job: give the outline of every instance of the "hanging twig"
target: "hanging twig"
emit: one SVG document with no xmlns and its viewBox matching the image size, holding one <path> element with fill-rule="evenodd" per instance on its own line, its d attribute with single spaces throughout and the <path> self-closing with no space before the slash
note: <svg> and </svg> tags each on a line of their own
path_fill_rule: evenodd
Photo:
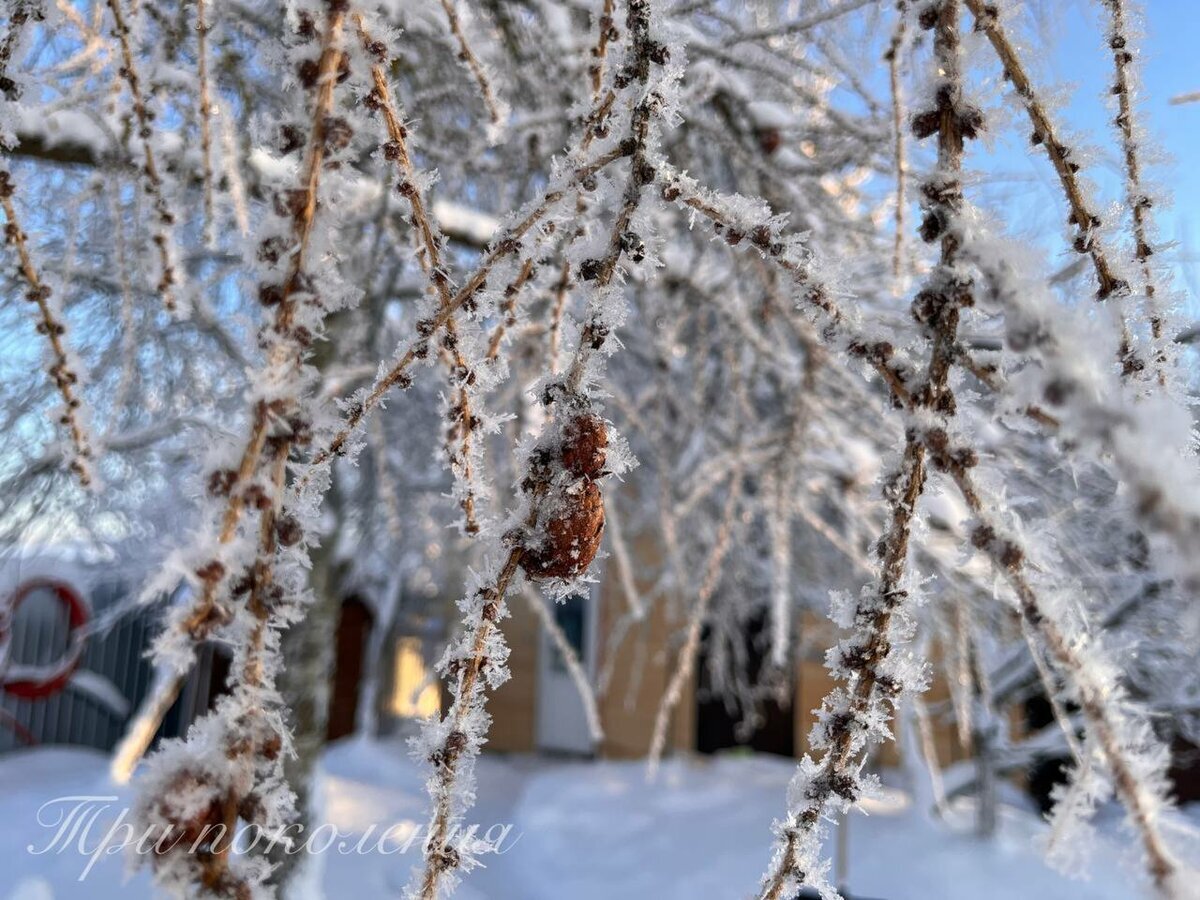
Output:
<svg viewBox="0 0 1200 900">
<path fill-rule="evenodd" d="M 660 700 L 655 719 L 647 760 L 646 778 L 652 781 L 656 776 L 666 744 L 667 731 L 672 713 L 682 697 L 684 688 L 694 674 L 704 625 L 707 620 L 710 604 L 721 581 L 725 559 L 730 548 L 735 519 L 741 494 L 742 472 L 736 469 L 731 475 L 724 508 L 713 545 L 710 551 L 703 578 L 693 604 L 684 641 L 671 672 L 671 678 Z"/>
<path fill-rule="evenodd" d="M 1121 138 L 1125 176 L 1125 200 L 1132 218 L 1135 259 L 1140 269 L 1154 348 L 1154 365 L 1159 386 L 1166 384 L 1167 344 L 1163 343 L 1164 320 L 1158 293 L 1157 280 L 1150 261 L 1155 251 L 1151 241 L 1151 209 L 1154 203 L 1142 183 L 1141 161 L 1133 95 L 1136 79 L 1134 47 L 1126 13 L 1126 0 L 1101 0 L 1111 16 L 1107 39 L 1114 60 L 1115 80 L 1112 91 L 1117 97 L 1118 113 L 1113 120 Z"/>
<path fill-rule="evenodd" d="M 1072 148 L 1063 140 L 1051 119 L 1047 108 L 1039 97 L 1015 47 L 1006 34 L 996 7 L 979 0 L 963 0 L 975 19 L 975 27 L 985 34 L 1002 64 L 1005 76 L 1012 84 L 1027 112 L 1033 128 L 1030 140 L 1034 146 L 1044 146 L 1061 185 L 1070 211 L 1067 223 L 1076 229 L 1073 248 L 1091 260 L 1098 284 L 1097 299 L 1126 299 L 1130 290 L 1128 282 L 1117 274 L 1108 251 L 1101 242 L 1102 219 L 1088 199 L 1079 177 L 1080 165 Z M 1122 329 L 1121 361 L 1126 375 L 1140 370 L 1145 364 L 1137 356 L 1128 327 L 1128 311 L 1122 308 L 1118 312 Z"/>
<path fill-rule="evenodd" d="M 153 114 L 148 106 L 134 57 L 131 32 L 122 11 L 121 0 L 107 0 L 114 22 L 114 33 L 119 43 L 122 61 L 119 74 L 129 88 L 134 115 L 138 125 L 138 136 L 143 152 L 143 174 L 154 212 L 152 240 L 156 248 L 160 267 L 160 276 L 156 287 L 168 312 L 177 312 L 175 290 L 180 280 L 174 256 L 173 227 L 177 219 L 169 207 L 153 144 Z"/>
<path fill-rule="evenodd" d="M 888 63 L 894 136 L 894 159 L 896 178 L 895 211 L 894 216 L 893 277 L 899 286 L 904 273 L 905 238 L 907 233 L 906 216 L 906 198 L 907 167 L 905 133 L 905 110 L 901 74 L 902 57 L 906 46 L 907 16 L 907 0 L 896 0 L 897 20 L 885 58 Z"/>
<path fill-rule="evenodd" d="M 451 707 L 440 723 L 432 723 L 420 745 L 426 748 L 436 776 L 430 782 L 434 807 L 425 848 L 425 865 L 414 884 L 420 900 L 436 900 L 447 875 L 470 863 L 451 842 L 453 824 L 470 798 L 472 770 L 488 723 L 483 708 L 487 689 L 496 687 L 507 675 L 501 664 L 507 652 L 498 624 L 507 614 L 506 598 L 512 582 L 528 555 L 533 563 L 540 559 L 525 542 L 537 526 L 544 525 L 551 510 L 545 509 L 556 475 L 549 461 L 561 447 L 564 422 L 543 434 L 540 446 L 530 456 L 528 471 L 522 481 L 528 507 L 522 518 L 523 528 L 509 538 L 514 542 L 501 564 L 463 602 L 465 634 L 449 648 L 441 666 L 451 678 Z M 627 61 L 633 75 L 625 88 L 633 103 L 625 149 L 630 158 L 630 172 L 604 257 L 583 261 L 584 279 L 593 282 L 591 309 L 570 367 L 562 381 L 547 391 L 544 400 L 572 423 L 587 417 L 588 402 L 584 389 L 589 360 L 604 347 L 610 333 L 600 306 L 624 256 L 637 251 L 628 237 L 630 222 L 654 173 L 646 158 L 653 109 L 641 94 L 649 80 L 653 55 L 663 60 L 666 49 L 650 38 L 650 10 L 647 0 L 630 0 L 627 26 L 631 39 Z"/>
<path fill-rule="evenodd" d="M 440 0 L 447 17 L 449 28 L 459 46 L 458 57 L 476 81 L 493 129 L 498 129 L 503 123 L 505 113 L 495 94 L 490 80 L 483 64 L 472 48 L 466 37 L 454 0 Z"/>
<path fill-rule="evenodd" d="M 207 43 L 210 27 L 206 19 L 206 0 L 196 0 L 197 63 L 198 67 L 198 105 L 201 140 L 203 193 L 204 197 L 204 230 L 205 246 L 215 247 L 216 230 L 211 139 L 211 117 L 213 105 L 210 91 L 208 67 L 208 50 Z"/>
<path fill-rule="evenodd" d="M 598 99 L 603 83 L 605 66 L 609 43 L 617 39 L 617 31 L 614 20 L 615 0 L 603 0 L 603 7 L 597 23 L 597 36 L 596 43 L 590 52 L 593 61 L 589 67 L 589 74 L 591 79 L 593 103 Z"/>
<path fill-rule="evenodd" d="M 516 306 L 522 289 L 532 276 L 535 270 L 532 258 L 526 258 L 523 263 L 517 277 L 507 285 L 504 292 L 505 300 L 500 310 L 501 320 L 494 328 L 488 344 L 487 361 L 494 361 L 498 358 L 503 340 L 507 333 L 517 325 Z"/>
<path fill-rule="evenodd" d="M 911 614 L 906 581 L 910 539 L 919 500 L 926 482 L 926 449 L 916 425 L 909 424 L 898 469 L 885 484 L 884 495 L 890 505 L 890 522 L 879 544 L 880 568 L 877 584 L 864 591 L 853 611 L 854 634 L 841 644 L 831 667 L 849 686 L 825 698 L 815 747 L 822 752 L 817 762 L 802 767 L 796 781 L 796 804 L 781 827 L 775 856 L 762 885 L 761 900 L 776 900 L 792 894 L 794 887 L 813 876 L 820 847 L 819 829 L 829 811 L 856 801 L 863 789 L 859 776 L 869 747 L 878 740 L 878 725 L 883 703 L 912 687 L 897 670 L 892 648 L 902 639 L 902 626 L 893 634 L 894 619 L 903 624 Z M 926 215 L 921 234 L 928 241 L 940 240 L 940 261 L 913 303 L 913 315 L 930 336 L 930 355 L 924 380 L 914 394 L 915 407 L 945 418 L 954 415 L 955 401 L 948 384 L 961 307 L 970 303 L 970 284 L 962 282 L 956 270 L 957 238 L 945 230 L 962 200 L 961 170 L 964 138 L 974 137 L 981 128 L 981 113 L 963 98 L 958 1 L 942 0 L 934 23 L 934 57 L 938 75 L 930 111 L 914 115 L 914 123 L 928 118 L 934 127 L 913 127 L 919 138 L 938 134 L 938 168 L 925 184 Z"/>
<path fill-rule="evenodd" d="M 68 467 L 84 487 L 93 487 L 95 477 L 92 469 L 93 451 L 91 438 L 85 422 L 81 399 L 78 395 L 81 377 L 80 363 L 67 349 L 65 324 L 51 286 L 43 281 L 29 251 L 26 234 L 21 227 L 13 203 L 15 188 L 11 174 L 5 169 L 0 169 L 0 201 L 6 217 L 5 241 L 16 250 L 18 259 L 17 272 L 26 285 L 25 298 L 37 306 L 39 317 L 36 330 L 47 337 L 50 354 L 49 374 L 62 400 L 62 409 L 55 414 L 58 422 L 66 431 L 69 442 L 65 456 Z"/>
<path fill-rule="evenodd" d="M 382 146 L 385 158 L 395 162 L 398 173 L 397 190 L 408 202 L 423 253 L 420 258 L 431 287 L 439 302 L 438 311 L 449 310 L 453 304 L 452 287 L 441 256 L 444 238 L 427 212 L 427 206 L 408 147 L 408 134 L 392 98 L 384 66 L 387 61 L 387 45 L 375 40 L 367 30 L 363 16 L 356 12 L 354 21 L 364 49 L 374 61 L 371 67 L 373 90 L 368 104 L 383 116 L 389 141 Z M 477 375 L 463 354 L 458 326 L 454 313 L 450 312 L 445 321 L 441 343 L 451 362 L 450 369 L 454 383 L 454 396 L 450 404 L 447 455 L 463 495 L 458 499 L 464 515 L 464 529 L 469 535 L 479 532 L 476 510 L 476 460 L 473 446 L 479 421 L 471 390 Z M 430 342 L 438 335 L 427 326 L 418 324 L 418 328 Z"/>
<path fill-rule="evenodd" d="M 250 579 L 236 578 L 222 557 L 236 539 L 246 508 L 276 509 L 281 497 L 274 496 L 277 471 L 293 445 L 311 438 L 311 427 L 295 407 L 299 398 L 283 395 L 271 401 L 257 399 L 251 411 L 248 432 L 235 468 L 219 468 L 209 474 L 209 492 L 224 499 L 217 510 L 215 544 L 192 568 L 200 586 L 189 603 L 171 612 L 168 627 L 155 643 L 156 655 L 174 669 L 174 681 L 162 679 L 154 691 L 158 699 L 148 707 L 164 713 L 170 704 L 164 699 L 177 693 L 193 662 L 195 647 L 233 619 L 226 600 L 232 588 L 263 591 L 269 584 L 269 559 L 263 559 L 261 548 Z M 259 287 L 260 301 L 275 309 L 274 322 L 264 331 L 271 338 L 262 371 L 264 382 L 286 382 L 298 374 L 312 336 L 307 326 L 296 322 L 299 303 L 311 304 L 313 297 L 306 270 L 323 162 L 329 149 L 326 132 L 335 125 L 331 112 L 337 71 L 343 55 L 340 46 L 344 12 L 332 13 L 322 36 L 321 50 L 311 82 L 315 92 L 309 138 L 297 189 L 280 193 L 290 214 L 287 235 L 269 237 L 260 244 L 260 251 L 280 262 L 281 246 L 290 251 L 281 282 L 265 281 Z M 131 746 L 129 767 L 136 764 L 136 753 Z M 274 525 L 275 511 L 268 516 Z"/>
</svg>

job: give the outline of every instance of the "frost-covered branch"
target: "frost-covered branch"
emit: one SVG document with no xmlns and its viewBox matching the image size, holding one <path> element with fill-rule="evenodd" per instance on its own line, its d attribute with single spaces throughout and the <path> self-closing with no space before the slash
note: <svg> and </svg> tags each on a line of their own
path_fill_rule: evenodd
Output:
<svg viewBox="0 0 1200 900">
<path fill-rule="evenodd" d="M 17 273 L 26 285 L 25 299 L 36 305 L 38 312 L 37 332 L 47 338 L 50 362 L 47 370 L 62 401 L 62 406 L 52 415 L 69 437 L 63 453 L 67 465 L 84 487 L 92 486 L 95 479 L 93 468 L 93 443 L 80 396 L 82 365 L 66 344 L 66 327 L 58 300 L 51 285 L 46 282 L 35 264 L 28 246 L 28 237 L 21 227 L 13 201 L 15 186 L 9 171 L 0 168 L 0 201 L 6 217 L 5 241 L 17 254 Z"/>
<path fill-rule="evenodd" d="M 995 51 L 1004 69 L 1005 75 L 1022 101 L 1032 125 L 1031 143 L 1035 146 L 1044 146 L 1064 192 L 1070 211 L 1070 224 L 1078 230 L 1074 249 L 1089 256 L 1096 273 L 1099 299 L 1105 299 L 1115 292 L 1120 294 L 1128 291 L 1128 285 L 1118 277 L 1106 251 L 1099 241 L 1100 217 L 1079 178 L 1080 163 L 1072 157 L 1078 155 L 1062 138 L 1045 104 L 1039 96 L 1019 54 L 1004 28 L 998 8 L 978 0 L 964 0 L 975 19 L 977 28 L 983 32 Z"/>
<path fill-rule="evenodd" d="M 649 161 L 652 122 L 667 99 L 650 100 L 647 93 L 652 68 L 665 64 L 670 52 L 650 35 L 650 7 L 647 0 L 631 0 L 627 19 L 628 45 L 622 67 L 614 74 L 610 105 L 619 112 L 621 100 L 629 102 L 627 136 L 620 142 L 630 160 L 630 169 L 603 257 L 584 259 L 579 265 L 581 278 L 592 283 L 587 318 L 567 374 L 544 385 L 541 401 L 556 418 L 542 433 L 529 453 L 519 484 L 522 499 L 506 538 L 510 550 L 482 575 L 459 605 L 464 615 L 462 636 L 449 646 L 438 668 L 451 679 L 451 705 L 441 721 L 430 723 L 414 744 L 415 752 L 428 758 L 434 769 L 430 784 L 433 809 L 423 869 L 409 890 L 410 897 L 433 900 L 453 889 L 458 872 L 474 865 L 470 847 L 452 845 L 453 828 L 472 802 L 474 763 L 491 721 L 484 707 L 487 692 L 507 680 L 507 648 L 498 624 L 508 615 L 506 601 L 513 582 L 523 571 L 529 579 L 574 582 L 587 568 L 596 554 L 603 528 L 603 501 L 596 481 L 623 463 L 610 457 L 607 427 L 592 411 L 590 379 L 597 375 L 590 361 L 601 352 L 619 319 L 620 300 L 612 291 L 623 256 L 640 262 L 642 240 L 630 228 L 646 188 L 655 178 Z M 670 87 L 670 75 L 658 77 L 661 91 Z"/>
<path fill-rule="evenodd" d="M 616 28 L 614 20 L 616 0 L 603 0 L 603 7 L 597 22 L 597 37 L 595 46 L 591 49 L 590 53 L 593 60 L 589 68 L 589 76 L 591 80 L 593 102 L 598 99 L 604 80 L 604 71 L 609 45 L 617 40 L 619 33 Z"/>
<path fill-rule="evenodd" d="M 975 137 L 982 128 L 982 114 L 963 97 L 959 0 L 942 0 L 934 23 L 934 59 L 938 75 L 926 110 L 914 116 L 914 121 L 936 121 L 935 129 L 913 128 L 919 138 L 938 134 L 937 168 L 922 187 L 927 209 L 921 235 L 927 242 L 940 241 L 940 260 L 913 302 L 913 315 L 930 337 L 929 359 L 924 378 L 913 394 L 913 419 L 908 425 L 900 463 L 885 483 L 884 495 L 889 504 L 889 524 L 879 543 L 880 568 L 877 583 L 864 589 L 852 611 L 847 610 L 841 623 L 855 631 L 828 655 L 831 671 L 848 685 L 829 694 L 823 703 L 812 741 L 820 759 L 805 757 L 791 788 L 788 818 L 779 825 L 779 841 L 760 896 L 766 900 L 790 897 L 806 881 L 827 892 L 820 859 L 821 829 L 831 811 L 844 809 L 872 788 L 860 773 L 870 746 L 889 736 L 885 703 L 924 685 L 919 661 L 906 659 L 899 647 L 911 637 L 915 585 L 908 576 L 909 545 L 918 504 L 926 483 L 926 451 L 918 423 L 927 415 L 943 421 L 953 416 L 957 405 L 947 379 L 953 362 L 961 308 L 971 303 L 971 285 L 958 270 L 958 238 L 946 229 L 962 202 L 963 139 Z"/>
<path fill-rule="evenodd" d="M 1073 248 L 1091 260 L 1098 284 L 1097 299 L 1123 301 L 1131 293 L 1128 281 L 1120 275 L 1103 238 L 1104 223 L 1080 176 L 1079 153 L 1067 143 L 1051 118 L 1048 108 L 1037 92 L 1016 48 L 1004 28 L 998 6 L 978 0 L 964 0 L 974 17 L 976 27 L 984 33 L 1002 64 L 1005 76 L 1019 96 L 1032 124 L 1031 142 L 1033 146 L 1043 146 L 1058 178 L 1069 208 L 1068 225 L 1075 229 Z M 1128 310 L 1120 309 L 1123 330 L 1120 356 L 1126 375 L 1145 367 L 1133 346 L 1128 324 Z M 932 1 L 925 9 L 932 9 L 937 3 Z"/>
<path fill-rule="evenodd" d="M 176 290 L 182 280 L 175 259 L 174 228 L 176 217 L 167 200 L 166 189 L 154 144 L 154 112 L 149 108 L 133 47 L 133 36 L 120 0 L 107 0 L 113 19 L 113 30 L 120 47 L 122 64 L 118 73 L 129 89 L 133 111 L 137 124 L 137 135 L 143 151 L 142 175 L 154 212 L 152 240 L 159 260 L 159 277 L 157 289 L 168 312 L 177 312 Z"/>
<path fill-rule="evenodd" d="M 1185 882 L 1195 876 L 1179 868 L 1162 835 L 1161 812 L 1170 806 L 1166 793 L 1167 749 L 1154 734 L 1151 725 L 1118 682 L 1097 637 L 1070 627 L 1072 611 L 1055 609 L 1034 588 L 1026 549 L 990 512 L 997 507 L 994 499 L 983 495 L 962 460 L 969 450 L 950 448 L 944 432 L 934 431 L 925 435 L 939 469 L 948 472 L 977 522 L 970 541 L 990 558 L 997 572 L 1007 580 L 1017 598 L 1021 618 L 1043 643 L 1055 668 L 1070 681 L 1071 693 L 1085 715 L 1088 736 L 1103 765 L 1112 775 L 1114 791 L 1125 807 L 1133 830 L 1139 835 L 1151 877 L 1160 895 L 1171 900 L 1185 900 L 1190 889 Z M 1095 781 L 1095 770 L 1081 767 L 1074 775 L 1084 781 L 1081 803 L 1060 807 L 1059 816 L 1085 816 L 1106 792 L 1106 786 Z"/>
<path fill-rule="evenodd" d="M 327 310 L 345 305 L 354 296 L 335 275 L 317 264 L 327 253 L 334 220 L 330 211 L 318 216 L 323 174 L 352 143 L 353 129 L 346 119 L 333 115 L 335 88 L 348 59 L 342 48 L 346 5 L 334 2 L 325 9 L 302 9 L 296 20 L 296 45 L 288 59 L 303 90 L 295 92 L 312 106 L 298 110 L 308 119 L 301 141 L 303 156 L 294 187 L 276 193 L 276 214 L 265 222 L 258 245 L 259 301 L 275 315 L 260 333 L 266 359 L 259 373 L 246 438 L 234 467 L 219 465 L 210 471 L 208 485 L 214 497 L 213 535 L 202 535 L 200 547 L 184 554 L 197 584 L 195 600 L 172 612 L 167 631 L 154 646 L 158 660 L 181 677 L 192 662 L 196 642 L 220 630 L 235 648 L 231 693 L 190 732 L 186 742 L 169 744 L 149 761 L 141 787 L 140 818 L 144 825 L 198 837 L 152 858 L 159 881 L 177 888 L 192 885 L 218 897 L 257 896 L 268 873 L 265 860 L 239 858 L 230 853 L 233 829 L 239 818 L 274 832 L 290 819 L 292 797 L 280 767 L 289 739 L 275 685 L 281 631 L 302 615 L 307 554 L 315 512 L 284 492 L 290 451 L 311 441 L 312 424 L 301 402 L 312 380 L 304 359 Z M 158 680 L 155 697 L 169 697 L 174 681 L 165 675 Z M 248 509 L 258 510 L 258 522 L 242 522 Z"/>
<path fill-rule="evenodd" d="M 1154 202 L 1144 185 L 1142 172 L 1141 131 L 1135 117 L 1135 97 L 1140 85 L 1135 63 L 1137 49 L 1134 40 L 1134 28 L 1129 19 L 1129 0 L 1101 0 L 1109 13 L 1109 27 L 1106 38 L 1113 57 L 1115 76 L 1112 92 L 1116 96 L 1118 111 L 1113 120 L 1120 136 L 1125 174 L 1125 202 L 1131 216 L 1134 244 L 1134 256 L 1142 277 L 1147 313 L 1153 342 L 1154 364 L 1160 385 L 1165 385 L 1170 345 L 1164 341 L 1164 316 L 1159 295 L 1158 278 L 1151 263 L 1153 254 L 1151 210 Z"/>
<path fill-rule="evenodd" d="M 438 300 L 438 312 L 452 309 L 452 285 L 441 258 L 445 240 L 428 213 L 423 186 L 428 179 L 416 171 L 408 147 L 408 133 L 392 97 L 384 67 L 389 62 L 386 45 L 372 37 L 361 14 L 355 13 L 354 20 L 364 50 L 373 60 L 371 71 L 373 86 L 368 102 L 383 118 L 389 140 L 381 147 L 384 158 L 395 162 L 398 171 L 397 192 L 407 200 L 422 250 L 421 265 Z M 476 471 L 480 464 L 475 438 L 480 422 L 476 393 L 477 367 L 468 363 L 454 312 L 449 312 L 440 340 L 452 376 L 454 395 L 448 406 L 447 454 L 461 492 L 459 503 L 463 511 L 465 532 L 473 534 L 479 531 L 476 509 Z M 439 336 L 425 323 L 417 327 L 431 343 Z"/>
<path fill-rule="evenodd" d="M 448 26 L 458 46 L 458 58 L 468 70 L 477 85 L 490 121 L 490 128 L 493 134 L 497 134 L 502 126 L 507 114 L 505 107 L 497 97 L 487 70 L 467 39 L 463 26 L 462 18 L 457 8 L 456 0 L 439 0 L 447 17 Z"/>
</svg>

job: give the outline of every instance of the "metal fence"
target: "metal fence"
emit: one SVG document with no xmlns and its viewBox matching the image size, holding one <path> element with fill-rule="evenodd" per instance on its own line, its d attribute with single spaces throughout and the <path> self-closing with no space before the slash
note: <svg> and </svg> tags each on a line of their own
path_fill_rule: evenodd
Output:
<svg viewBox="0 0 1200 900">
<path fill-rule="evenodd" d="M 160 608 L 129 607 L 129 588 L 118 581 L 98 582 L 86 591 L 92 612 L 92 626 L 75 676 L 63 689 L 46 698 L 26 699 L 0 691 L 0 753 L 46 744 L 66 744 L 110 751 L 123 735 L 128 719 L 148 691 L 154 671 L 145 654 L 159 626 Z M 23 665 L 46 665 L 61 657 L 70 638 L 67 612 L 60 604 L 32 596 L 18 608 L 11 622 L 10 660 Z M 195 671 L 163 724 L 162 735 L 179 736 L 193 719 L 208 706 L 227 666 L 211 647 L 201 653 Z"/>
</svg>

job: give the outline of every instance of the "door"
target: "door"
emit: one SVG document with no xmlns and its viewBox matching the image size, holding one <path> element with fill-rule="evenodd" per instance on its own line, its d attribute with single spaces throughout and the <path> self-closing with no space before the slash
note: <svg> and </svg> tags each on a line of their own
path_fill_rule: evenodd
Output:
<svg viewBox="0 0 1200 900">
<path fill-rule="evenodd" d="M 594 747 L 579 692 L 549 630 L 543 625 L 539 630 L 537 713 L 537 745 L 539 750 L 579 754 L 591 754 Z M 564 602 L 551 604 L 553 617 L 569 645 L 575 650 L 589 683 L 594 679 L 595 668 L 597 613 L 595 592 L 570 596 Z"/>
<path fill-rule="evenodd" d="M 373 622 L 373 613 L 366 603 L 356 597 L 350 597 L 341 606 L 336 642 L 336 649 L 326 733 L 326 739 L 330 741 L 350 735 L 356 730 L 364 657 Z"/>
<path fill-rule="evenodd" d="M 737 747 L 749 747 L 755 751 L 790 756 L 794 756 L 794 706 L 790 690 L 783 700 L 769 694 L 760 697 L 756 711 L 758 716 L 757 727 L 749 733 L 742 726 L 746 711 L 735 705 L 731 708 L 725 697 L 716 694 L 713 690 L 709 660 L 709 642 L 706 630 L 700 653 L 696 699 L 697 718 L 696 729 L 696 750 L 706 755 Z M 758 616 L 749 621 L 742 633 L 745 642 L 743 654 L 744 670 L 739 674 L 746 684 L 757 684 L 765 669 L 767 640 L 765 616 Z"/>
</svg>

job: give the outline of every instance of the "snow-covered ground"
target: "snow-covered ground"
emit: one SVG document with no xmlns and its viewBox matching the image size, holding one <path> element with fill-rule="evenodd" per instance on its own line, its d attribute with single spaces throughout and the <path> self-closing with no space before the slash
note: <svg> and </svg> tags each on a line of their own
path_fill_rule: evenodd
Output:
<svg viewBox="0 0 1200 900">
<path fill-rule="evenodd" d="M 769 823 L 779 810 L 792 767 L 786 760 L 767 757 L 728 757 L 666 764 L 656 784 L 646 785 L 643 766 L 633 763 L 589 763 L 486 755 L 479 764 L 480 797 L 473 820 L 483 826 L 510 824 L 515 827 L 483 868 L 470 873 L 457 896 L 465 900 L 640 900 L 731 900 L 749 895 L 767 859 Z M 1004 807 L 998 837 L 989 843 L 971 836 L 967 812 L 957 823 L 935 823 L 912 805 L 901 791 L 891 791 L 864 815 L 855 815 L 848 827 L 848 888 L 857 896 L 896 900 L 999 900 L 1129 900 L 1143 895 L 1139 880 L 1121 860 L 1130 853 L 1129 842 L 1114 836 L 1100 837 L 1090 881 L 1066 880 L 1045 866 L 1034 847 L 1046 828 L 1028 811 Z M 144 871 L 127 881 L 121 856 L 101 857 L 82 882 L 78 878 L 90 861 L 74 846 L 62 853 L 32 853 L 51 843 L 58 807 L 39 808 L 56 796 L 117 796 L 100 817 L 84 848 L 91 849 L 130 793 L 108 782 L 105 757 L 89 750 L 51 748 L 0 757 L 0 855 L 4 873 L 0 897 L 18 900 L 113 900 L 151 896 L 150 880 Z M 399 837 L 424 822 L 423 776 L 400 744 L 353 742 L 336 745 L 325 757 L 323 818 L 345 835 L 361 835 L 374 824 L 377 833 L 390 826 Z M 397 897 L 419 852 L 415 846 L 407 853 L 338 853 L 336 847 L 321 856 L 327 897 L 360 900 Z"/>
</svg>

